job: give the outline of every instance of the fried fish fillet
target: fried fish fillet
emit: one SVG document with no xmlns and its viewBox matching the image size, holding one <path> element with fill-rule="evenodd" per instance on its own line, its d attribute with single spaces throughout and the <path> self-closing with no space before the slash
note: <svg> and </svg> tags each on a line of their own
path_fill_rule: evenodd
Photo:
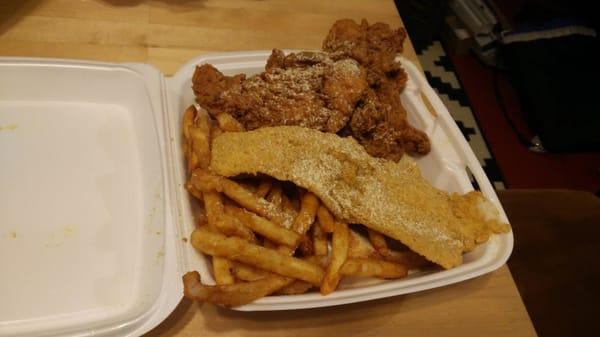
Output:
<svg viewBox="0 0 600 337">
<path fill-rule="evenodd" d="M 447 269 L 462 264 L 462 253 L 473 249 L 475 245 L 486 241 L 491 234 L 510 231 L 509 225 L 500 222 L 497 209 L 478 192 L 471 192 L 464 195 L 449 194 L 433 187 L 422 177 L 416 163 L 405 155 L 398 163 L 372 157 L 353 139 L 296 126 L 281 126 L 264 128 L 246 132 L 225 133 L 213 140 L 211 168 L 215 173 L 226 176 L 236 176 L 242 174 L 265 174 L 284 181 L 291 181 L 317 195 L 336 217 L 349 223 L 361 224 L 394 238 L 429 260 Z"/>
</svg>

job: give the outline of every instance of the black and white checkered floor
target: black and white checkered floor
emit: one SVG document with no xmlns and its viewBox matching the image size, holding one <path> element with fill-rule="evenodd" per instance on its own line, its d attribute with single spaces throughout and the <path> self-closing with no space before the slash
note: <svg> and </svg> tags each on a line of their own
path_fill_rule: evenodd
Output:
<svg viewBox="0 0 600 337">
<path fill-rule="evenodd" d="M 440 97 L 461 130 L 476 155 L 493 186 L 498 190 L 505 189 L 505 185 L 502 176 L 481 132 L 479 126 L 470 106 L 467 96 L 461 86 L 449 57 L 446 54 L 440 41 L 435 41 L 424 50 L 418 51 L 419 60 L 424 70 L 427 80 Z"/>
</svg>

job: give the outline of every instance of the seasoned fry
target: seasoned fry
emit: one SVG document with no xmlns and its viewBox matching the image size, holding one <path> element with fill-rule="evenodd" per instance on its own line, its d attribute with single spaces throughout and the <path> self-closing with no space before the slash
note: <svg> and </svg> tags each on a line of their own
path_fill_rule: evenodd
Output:
<svg viewBox="0 0 600 337">
<path fill-rule="evenodd" d="M 192 245 L 197 249 L 206 254 L 230 259 L 263 269 L 284 276 L 292 277 L 306 281 L 316 285 L 320 285 L 324 275 L 323 269 L 311 263 L 248 242 L 242 239 L 234 237 L 227 237 L 219 233 L 213 232 L 206 228 L 201 227 L 197 229 L 192 233 L 191 240 Z"/>
<path fill-rule="evenodd" d="M 334 225 L 335 226 L 332 238 L 332 252 L 331 259 L 326 271 L 320 290 L 323 295 L 328 294 L 335 290 L 340 280 L 341 276 L 339 272 L 347 258 L 349 242 L 349 230 L 347 224 L 335 220 Z"/>
<path fill-rule="evenodd" d="M 238 132 L 245 131 L 245 127 L 229 114 L 224 112 L 219 112 L 214 116 L 218 124 L 220 129 L 226 132 Z"/>
<path fill-rule="evenodd" d="M 196 108 L 192 105 L 191 104 L 184 112 L 182 120 L 182 131 L 183 135 L 186 140 L 190 139 L 189 130 L 193 125 L 196 112 Z"/>
<path fill-rule="evenodd" d="M 191 172 L 190 167 L 194 167 L 197 163 L 197 159 L 193 158 L 193 151 L 192 149 L 193 145 L 190 137 L 189 130 L 193 125 L 194 118 L 196 113 L 194 106 L 189 106 L 185 111 L 182 120 L 182 132 L 184 139 L 183 145 L 183 149 L 184 156 L 188 165 L 188 172 Z"/>
<path fill-rule="evenodd" d="M 299 243 L 298 248 L 302 254 L 303 256 L 307 256 L 314 255 L 314 246 L 311 237 L 307 235 L 303 235 L 300 240 Z"/>
<path fill-rule="evenodd" d="M 371 258 L 377 258 L 381 259 L 381 256 L 372 245 L 369 240 L 356 232 L 350 228 L 350 238 L 348 254 L 348 258 L 362 258 L 366 259 Z"/>
<path fill-rule="evenodd" d="M 298 233 L 280 226 L 260 216 L 237 207 L 231 206 L 225 206 L 226 213 L 238 219 L 246 226 L 253 231 L 276 243 L 282 244 L 291 247 L 295 247 L 299 241 L 301 237 Z"/>
<path fill-rule="evenodd" d="M 333 217 L 327 208 L 323 205 L 321 205 L 318 210 L 317 213 L 317 217 L 321 225 L 321 229 L 325 232 L 327 233 L 331 233 L 334 231 L 335 227 L 335 221 Z"/>
<path fill-rule="evenodd" d="M 191 145 L 191 151 L 198 162 L 189 161 L 188 170 L 190 172 L 196 168 L 208 169 L 210 162 L 210 118 L 205 109 L 197 109 L 195 114 L 194 123 L 188 130 L 189 137 Z"/>
<path fill-rule="evenodd" d="M 406 265 L 386 261 L 372 258 L 348 258 L 340 270 L 340 274 L 347 276 L 375 277 L 382 278 L 393 279 L 405 277 L 408 273 L 408 269 Z M 327 256 L 319 255 L 315 255 L 305 258 L 303 258 L 304 260 L 323 267 L 327 266 Z"/>
<path fill-rule="evenodd" d="M 222 233 L 229 236 L 236 236 L 244 239 L 250 242 L 255 242 L 257 241 L 256 237 L 250 228 L 246 226 L 237 218 L 231 216 L 227 214 L 221 214 L 219 219 L 217 220 L 216 225 L 217 229 Z"/>
<path fill-rule="evenodd" d="M 378 252 L 385 260 L 402 264 L 406 265 L 410 269 L 418 268 L 424 266 L 429 263 L 425 258 L 417 254 L 412 251 L 403 251 L 401 252 L 392 250 L 388 246 L 384 235 L 376 231 L 369 229 L 368 231 L 369 235 L 369 239 L 373 246 Z"/>
<path fill-rule="evenodd" d="M 310 256 L 301 258 L 306 261 L 324 268 L 326 268 L 329 263 L 329 257 L 326 255 L 314 255 Z"/>
<path fill-rule="evenodd" d="M 313 285 L 307 282 L 298 280 L 295 280 L 295 281 L 288 285 L 276 291 L 276 294 L 283 295 L 294 295 L 301 294 L 305 293 L 314 287 Z"/>
<path fill-rule="evenodd" d="M 282 201 L 282 197 L 283 193 L 281 185 L 279 182 L 274 182 L 266 198 L 269 202 L 276 206 L 279 210 L 283 209 Z"/>
<path fill-rule="evenodd" d="M 277 276 L 273 276 L 251 282 L 226 285 L 208 286 L 201 283 L 200 274 L 196 271 L 186 273 L 183 277 L 184 289 L 184 296 L 193 300 L 212 303 L 226 307 L 234 307 L 246 304 L 268 295 L 292 282 L 293 279 Z"/>
<path fill-rule="evenodd" d="M 204 192 L 203 195 L 205 210 L 208 222 L 210 226 L 217 227 L 217 223 L 220 219 L 220 217 L 224 212 L 224 206 L 220 194 L 216 192 L 212 192 Z"/>
<path fill-rule="evenodd" d="M 197 189 L 188 181 L 185 185 L 186 190 L 193 196 L 198 199 L 202 200 L 203 199 L 202 192 Z"/>
<path fill-rule="evenodd" d="M 231 261 L 224 258 L 218 257 L 212 257 L 212 264 L 215 281 L 218 285 L 234 284 L 235 280 L 231 272 Z"/>
<path fill-rule="evenodd" d="M 294 232 L 300 234 L 300 239 L 292 246 L 281 246 L 277 248 L 282 254 L 293 255 L 298 247 L 304 256 L 313 255 L 314 251 L 312 240 L 306 233 L 310 228 L 310 225 L 314 222 L 316 211 L 318 207 L 318 199 L 312 195 L 307 195 L 302 199 L 304 200 L 303 205 L 299 213 L 297 213 L 291 228 Z M 295 212 L 295 210 L 290 210 L 288 207 L 288 211 Z"/>
<path fill-rule="evenodd" d="M 189 181 L 193 187 L 200 191 L 205 192 L 223 192 L 222 180 L 226 178 L 210 174 L 204 170 L 197 169 L 192 172 Z M 244 189 L 240 185 L 240 189 Z"/>
<path fill-rule="evenodd" d="M 302 196 L 301 201 L 301 208 L 293 223 L 292 228 L 296 233 L 302 234 L 306 234 L 310 228 L 313 223 L 315 219 L 316 214 L 319 207 L 319 200 L 313 193 L 307 192 Z"/>
<path fill-rule="evenodd" d="M 194 186 L 202 191 L 211 190 L 221 191 L 233 200 L 248 210 L 258 214 L 287 228 L 291 226 L 294 217 L 290 213 L 283 212 L 273 204 L 262 198 L 258 198 L 253 194 L 242 187 L 237 183 L 229 179 L 217 176 L 211 175 L 202 170 L 195 170 L 192 174 L 191 181 Z"/>
<path fill-rule="evenodd" d="M 393 279 L 405 277 L 408 273 L 408 269 L 406 265 L 381 260 L 371 259 L 354 259 L 347 259 L 340 271 L 341 275 L 351 276 L 374 277 Z"/>
<path fill-rule="evenodd" d="M 295 203 L 296 200 L 290 199 L 290 197 L 284 193 L 282 195 L 282 207 L 284 211 L 294 215 L 294 217 L 296 217 L 298 212 L 297 202 Z"/>
<path fill-rule="evenodd" d="M 312 226 L 313 231 L 312 234 L 314 250 L 314 255 L 324 255 L 324 256 L 328 255 L 328 251 L 327 234 L 323 231 L 319 221 L 318 221 Z"/>
<path fill-rule="evenodd" d="M 374 248 L 382 255 L 386 257 L 390 257 L 394 255 L 393 253 L 397 253 L 395 252 L 390 250 L 387 245 L 384 235 L 378 232 L 371 229 L 368 229 L 368 231 L 369 239 Z"/>
<path fill-rule="evenodd" d="M 203 194 L 204 200 L 205 210 L 209 227 L 213 230 L 217 230 L 222 223 L 220 222 L 221 218 L 220 217 L 224 210 L 221 198 L 219 194 L 215 192 L 206 192 Z M 220 285 L 225 284 L 234 284 L 234 279 L 231 273 L 231 263 L 226 259 L 217 256 L 213 256 L 212 263 L 214 276 L 216 283 Z"/>
<path fill-rule="evenodd" d="M 232 271 L 235 277 L 241 280 L 246 281 L 254 281 L 265 278 L 271 274 L 265 271 L 240 263 L 234 263 L 233 266 Z"/>
<path fill-rule="evenodd" d="M 262 179 L 259 185 L 255 194 L 258 198 L 265 198 L 272 186 L 272 180 L 267 178 L 263 179 Z"/>
</svg>

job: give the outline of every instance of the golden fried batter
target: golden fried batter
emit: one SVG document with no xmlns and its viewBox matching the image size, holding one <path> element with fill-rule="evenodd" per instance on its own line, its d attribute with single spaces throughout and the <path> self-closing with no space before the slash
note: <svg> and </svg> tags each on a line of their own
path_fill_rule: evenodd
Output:
<svg viewBox="0 0 600 337">
<path fill-rule="evenodd" d="M 463 195 L 449 194 L 430 185 L 422 176 L 416 163 L 408 157 L 404 157 L 397 163 L 376 159 L 368 155 L 361 146 L 351 139 L 294 126 L 283 126 L 266 128 L 240 133 L 225 133 L 213 140 L 212 147 L 211 168 L 215 173 L 227 176 L 266 174 L 279 180 L 292 182 L 314 193 L 338 219 L 350 223 L 362 224 L 401 242 L 417 253 L 445 268 L 450 268 L 461 264 L 463 252 L 471 251 L 477 244 L 486 242 L 492 234 L 510 231 L 510 226 L 502 221 L 496 207 L 476 190 Z"/>
<path fill-rule="evenodd" d="M 402 106 L 400 96 L 408 77 L 399 63 L 395 61 L 396 54 L 402 51 L 402 44 L 407 34 L 402 29 L 392 30 L 387 24 L 379 23 L 369 25 L 364 19 L 360 25 L 351 20 L 339 20 L 333 25 L 323 44 L 324 52 L 304 52 L 285 54 L 276 48 L 266 63 L 265 72 L 247 78 L 243 75 L 225 76 L 212 66 L 204 65 L 197 67 L 192 80 L 196 101 L 208 110 L 211 114 L 228 113 L 250 130 L 267 126 L 296 125 L 352 137 L 358 140 L 372 156 L 381 157 L 397 161 L 406 152 L 413 154 L 429 153 L 430 145 L 427 135 L 413 127 L 406 121 L 406 112 Z"/>
</svg>

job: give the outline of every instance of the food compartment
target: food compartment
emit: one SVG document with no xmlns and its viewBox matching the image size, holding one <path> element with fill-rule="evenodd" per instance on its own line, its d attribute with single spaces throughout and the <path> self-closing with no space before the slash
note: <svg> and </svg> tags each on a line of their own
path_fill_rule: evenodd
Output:
<svg viewBox="0 0 600 337">
<path fill-rule="evenodd" d="M 402 279 L 387 281 L 368 279 L 349 279 L 343 282 L 338 290 L 326 296 L 316 293 L 296 295 L 269 296 L 235 309 L 251 311 L 258 310 L 282 310 L 328 306 L 368 300 L 413 292 L 445 285 L 477 276 L 495 269 L 504 263 L 512 247 L 512 233 L 495 236 L 488 242 L 465 256 L 465 264 L 449 270 L 434 269 L 421 272 L 417 271 Z M 406 90 L 401 94 L 402 102 L 408 113 L 411 123 L 428 134 L 432 143 L 432 151 L 427 155 L 416 159 L 423 175 L 434 186 L 449 192 L 464 193 L 473 189 L 466 171 L 468 160 L 464 153 L 471 150 L 453 141 L 449 134 L 458 131 L 449 124 L 447 119 L 436 117 L 426 108 L 421 97 L 424 79 L 414 77 L 421 76 L 410 62 L 402 58 L 402 63 L 406 66 L 409 79 Z M 211 54 L 191 60 L 178 71 L 167 83 L 170 98 L 169 107 L 171 112 L 169 118 L 170 129 L 173 136 L 171 148 L 177 159 L 174 163 L 176 170 L 175 178 L 178 191 L 178 204 L 181 214 L 179 226 L 182 236 L 190 235 L 194 228 L 192 209 L 197 202 L 187 192 L 184 187 L 187 177 L 184 167 L 185 163 L 182 151 L 181 119 L 186 108 L 195 103 L 191 85 L 191 80 L 196 64 L 210 63 L 226 75 L 245 73 L 249 75 L 264 71 L 264 67 L 270 51 L 232 53 Z M 188 243 L 184 250 L 187 271 L 198 270 L 206 283 L 213 282 L 209 259 L 198 252 Z M 436 110 L 436 114 L 447 114 L 449 112 Z M 487 181 L 479 181 L 480 185 L 485 185 Z M 495 200 L 495 195 L 490 199 Z"/>
</svg>

